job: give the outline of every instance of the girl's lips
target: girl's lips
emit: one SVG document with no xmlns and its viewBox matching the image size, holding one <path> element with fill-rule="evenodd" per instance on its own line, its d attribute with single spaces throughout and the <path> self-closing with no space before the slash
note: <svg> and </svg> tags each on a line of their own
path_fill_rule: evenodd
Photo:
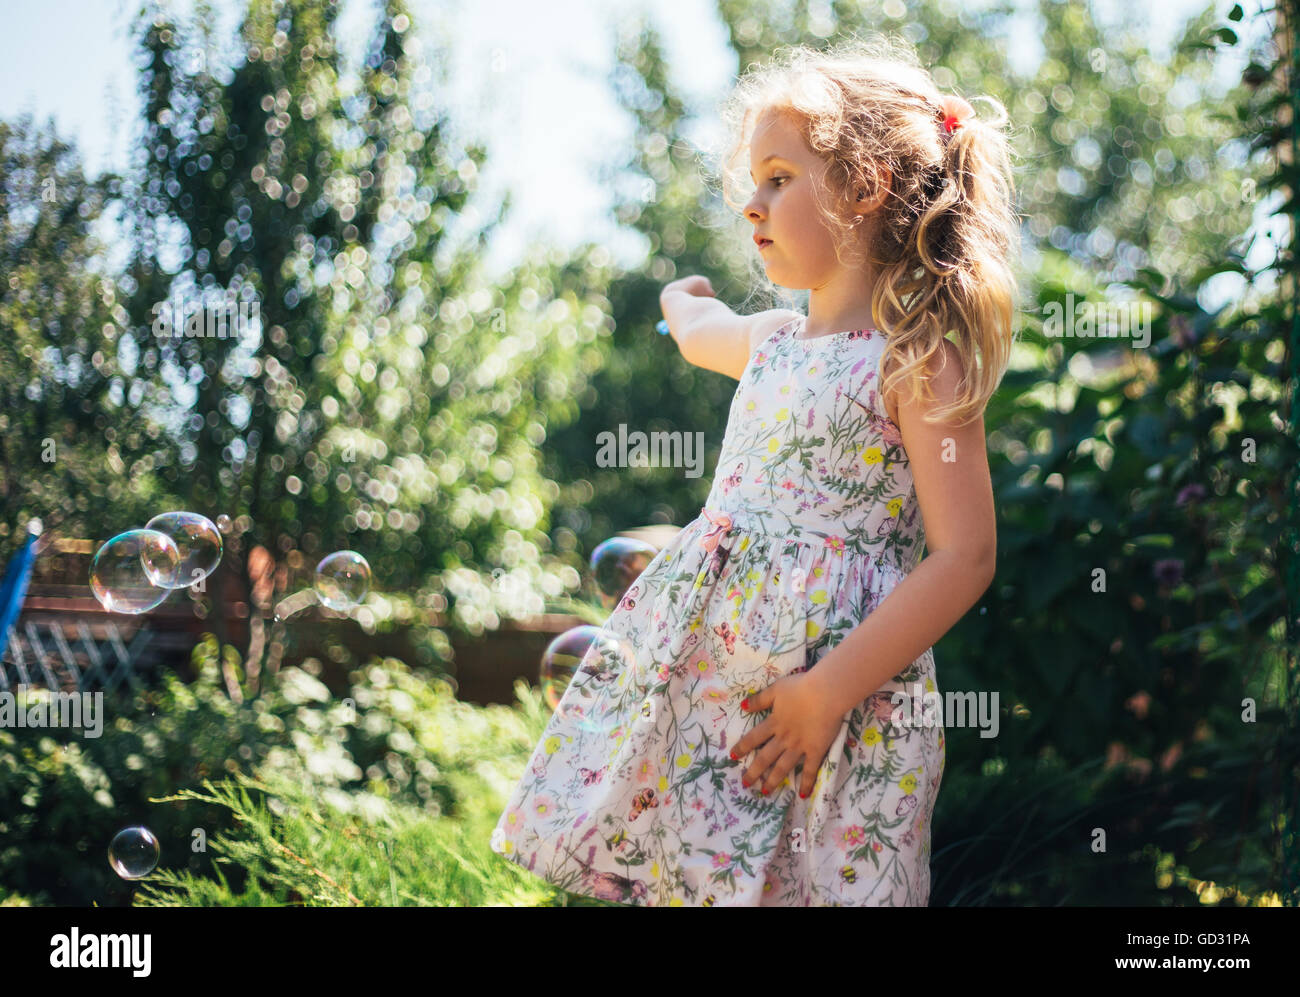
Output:
<svg viewBox="0 0 1300 997">
<path fill-rule="evenodd" d="M 772 240 L 759 240 L 758 247 L 760 252 L 768 247 L 772 244 Z"/>
</svg>

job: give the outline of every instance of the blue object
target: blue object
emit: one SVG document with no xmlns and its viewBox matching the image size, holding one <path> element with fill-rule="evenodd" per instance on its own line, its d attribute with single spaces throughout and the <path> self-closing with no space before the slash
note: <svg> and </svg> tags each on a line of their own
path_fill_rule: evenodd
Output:
<svg viewBox="0 0 1300 997">
<path fill-rule="evenodd" d="M 668 324 L 666 320 L 662 320 L 657 323 L 655 328 L 659 334 L 666 335 L 670 332 Z"/>
<path fill-rule="evenodd" d="M 3 581 L 0 585 L 0 655 L 8 648 L 9 632 L 16 621 L 25 598 L 35 556 L 34 546 L 39 534 L 29 531 L 25 545 L 9 562 Z"/>
</svg>

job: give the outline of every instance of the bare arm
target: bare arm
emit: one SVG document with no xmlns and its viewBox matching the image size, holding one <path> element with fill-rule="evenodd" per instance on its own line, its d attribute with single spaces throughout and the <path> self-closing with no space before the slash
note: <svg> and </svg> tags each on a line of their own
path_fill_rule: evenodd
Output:
<svg viewBox="0 0 1300 997">
<path fill-rule="evenodd" d="M 901 433 L 912 471 L 929 553 L 881 603 L 809 672 L 837 716 L 843 716 L 899 673 L 939 639 L 970 609 L 991 583 L 995 570 L 996 544 L 995 512 L 986 454 L 983 418 L 974 419 L 959 428 L 951 423 L 924 424 L 920 416 L 932 405 L 953 400 L 961 372 L 955 346 L 945 342 L 948 360 L 942 371 L 930 373 L 934 401 L 901 399 L 898 404 Z"/>
<path fill-rule="evenodd" d="M 784 309 L 775 309 L 743 316 L 716 299 L 707 280 L 697 275 L 667 284 L 660 296 L 661 307 L 673 338 L 677 343 L 684 359 L 692 365 L 724 374 L 737 380 L 741 377 L 755 348 L 770 336 L 779 327 L 797 317 L 800 313 Z"/>
</svg>

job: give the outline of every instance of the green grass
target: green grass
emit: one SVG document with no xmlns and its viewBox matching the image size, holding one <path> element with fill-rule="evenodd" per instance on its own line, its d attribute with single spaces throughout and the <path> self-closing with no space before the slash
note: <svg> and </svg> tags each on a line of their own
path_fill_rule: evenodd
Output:
<svg viewBox="0 0 1300 997">
<path fill-rule="evenodd" d="M 442 777 L 454 788 L 455 810 L 438 816 L 406 800 L 392 800 L 368 791 L 347 793 L 336 787 L 318 785 L 303 771 L 279 769 L 234 776 L 150 801 L 164 806 L 191 800 L 230 811 L 234 828 L 205 842 L 212 863 L 208 871 L 160 869 L 139 884 L 134 902 L 141 906 L 620 906 L 560 890 L 493 852 L 489 846 L 492 830 L 547 720 L 539 692 L 520 683 L 518 707 L 472 708 L 444 703 L 451 712 L 440 719 Z"/>
</svg>

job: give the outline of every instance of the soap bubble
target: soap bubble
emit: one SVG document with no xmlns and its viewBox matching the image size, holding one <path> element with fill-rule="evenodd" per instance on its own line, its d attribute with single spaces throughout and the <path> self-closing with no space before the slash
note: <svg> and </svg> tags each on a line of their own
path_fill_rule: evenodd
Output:
<svg viewBox="0 0 1300 997">
<path fill-rule="evenodd" d="M 345 611 L 356 606 L 366 597 L 371 581 L 371 569 L 365 558 L 355 551 L 344 550 L 329 554 L 319 562 L 316 571 L 315 590 L 322 604 L 337 611 Z"/>
<path fill-rule="evenodd" d="M 544 698 L 551 711 L 556 709 L 574 677 L 581 671 L 584 679 L 598 689 L 620 679 L 635 666 L 635 651 L 625 637 L 607 628 L 581 624 L 561 634 L 550 643 L 543 654 L 540 671 L 541 686 Z M 576 701 L 569 706 L 571 716 L 583 713 L 582 704 Z"/>
<path fill-rule="evenodd" d="M 590 568 L 602 601 L 606 609 L 610 609 L 622 600 L 627 590 L 658 553 L 657 549 L 646 542 L 626 537 L 614 537 L 599 544 L 592 553 L 590 560 Z"/>
<path fill-rule="evenodd" d="M 110 865 L 121 878 L 128 880 L 140 879 L 148 875 L 157 865 L 160 855 L 160 846 L 157 839 L 149 829 L 143 826 L 132 826 L 119 831 L 112 840 L 108 850 Z"/>
<path fill-rule="evenodd" d="M 214 524 L 204 516 L 194 513 L 179 511 L 157 515 L 146 524 L 146 528 L 156 530 L 166 534 L 174 541 L 181 554 L 181 564 L 169 588 L 186 588 L 206 577 L 216 568 L 221 559 L 223 544 L 220 533 Z"/>
<path fill-rule="evenodd" d="M 91 588 L 96 598 L 107 611 L 131 614 L 144 613 L 160 605 L 167 597 L 177 578 L 182 561 L 178 547 L 168 535 L 157 530 L 147 528 L 131 530 L 118 535 L 103 545 L 93 559 L 90 571 Z"/>
<path fill-rule="evenodd" d="M 229 515 L 223 513 L 218 516 L 215 522 L 220 533 L 228 536 L 232 529 L 233 524 Z"/>
</svg>

